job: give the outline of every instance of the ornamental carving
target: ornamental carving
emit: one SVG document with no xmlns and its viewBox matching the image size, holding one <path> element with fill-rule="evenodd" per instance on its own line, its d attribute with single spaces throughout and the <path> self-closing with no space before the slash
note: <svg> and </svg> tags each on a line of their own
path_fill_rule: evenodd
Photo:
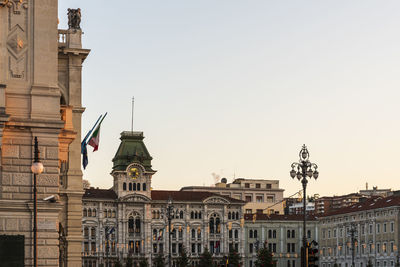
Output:
<svg viewBox="0 0 400 267">
<path fill-rule="evenodd" d="M 211 197 L 204 200 L 204 203 L 211 204 L 229 204 L 230 202 L 225 199 L 218 197 Z"/>
</svg>

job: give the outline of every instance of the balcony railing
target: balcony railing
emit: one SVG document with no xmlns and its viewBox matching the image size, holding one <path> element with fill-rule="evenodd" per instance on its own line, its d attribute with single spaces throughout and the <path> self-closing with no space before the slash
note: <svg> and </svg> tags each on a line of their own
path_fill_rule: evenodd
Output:
<svg viewBox="0 0 400 267">
<path fill-rule="evenodd" d="M 67 37 L 68 31 L 66 30 L 59 29 L 58 32 L 58 46 L 61 47 L 66 47 L 67 45 Z"/>
</svg>

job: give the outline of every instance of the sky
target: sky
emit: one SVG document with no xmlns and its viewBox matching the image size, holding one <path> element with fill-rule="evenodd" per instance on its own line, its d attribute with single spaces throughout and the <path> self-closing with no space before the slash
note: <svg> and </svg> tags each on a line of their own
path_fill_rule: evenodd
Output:
<svg viewBox="0 0 400 267">
<path fill-rule="evenodd" d="M 299 160 L 298 152 L 305 143 L 310 151 L 310 160 L 318 165 L 319 178 L 308 182 L 307 194 L 332 195 L 345 194 L 372 187 L 397 189 L 400 142 L 399 106 L 400 36 L 400 1 L 355 1 L 327 1 L 207 0 L 196 1 L 178 0 L 120 1 L 111 3 L 103 0 L 59 0 L 59 29 L 67 29 L 67 8 L 82 8 L 83 47 L 92 49 L 82 68 L 82 103 L 86 109 L 82 118 L 82 137 L 91 128 L 99 115 L 109 112 L 102 125 L 99 150 L 93 153 L 89 146 L 89 164 L 82 175 L 95 187 L 108 188 L 112 187 L 112 160 L 119 145 L 120 132 L 131 130 L 131 98 L 135 97 L 133 130 L 144 132 L 146 145 L 153 158 L 152 165 L 157 172 L 152 179 L 152 189 L 179 190 L 182 186 L 215 184 L 214 174 L 231 182 L 235 177 L 279 180 L 286 197 L 301 189 L 301 182 L 290 178 L 291 163 Z"/>
</svg>

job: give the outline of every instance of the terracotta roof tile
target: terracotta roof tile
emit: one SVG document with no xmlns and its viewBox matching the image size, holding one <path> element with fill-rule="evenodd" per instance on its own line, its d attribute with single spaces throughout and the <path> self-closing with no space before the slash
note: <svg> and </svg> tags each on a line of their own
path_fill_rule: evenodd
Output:
<svg viewBox="0 0 400 267">
<path fill-rule="evenodd" d="M 238 200 L 227 196 L 223 196 L 215 193 L 199 191 L 178 191 L 156 190 L 152 190 L 151 193 L 151 198 L 154 200 L 163 200 L 167 201 L 170 196 L 171 196 L 174 201 L 192 201 L 201 202 L 205 199 L 212 196 L 216 196 L 224 198 L 231 202 L 236 203 L 245 203 L 244 201 Z"/>
<path fill-rule="evenodd" d="M 394 195 L 395 196 L 390 196 L 385 198 L 381 197 L 376 197 L 368 199 L 363 202 L 357 203 L 347 207 L 341 209 L 335 210 L 326 214 L 322 214 L 319 216 L 323 217 L 336 215 L 356 212 L 375 209 L 388 207 L 395 206 L 400 206 L 400 196 Z"/>
<path fill-rule="evenodd" d="M 84 192 L 83 198 L 106 199 L 117 199 L 117 196 L 113 189 L 104 189 L 92 188 L 88 188 L 90 189 L 85 189 L 85 194 Z"/>
<path fill-rule="evenodd" d="M 288 215 L 278 214 L 265 214 L 258 213 L 254 214 L 245 214 L 243 218 L 247 221 L 251 221 L 253 220 L 253 216 L 256 215 L 256 221 L 266 220 L 271 221 L 283 221 L 281 220 L 290 221 L 302 221 L 303 219 L 303 215 L 299 214 Z M 317 218 L 313 215 L 308 215 L 307 213 L 307 221 L 313 221 Z"/>
</svg>

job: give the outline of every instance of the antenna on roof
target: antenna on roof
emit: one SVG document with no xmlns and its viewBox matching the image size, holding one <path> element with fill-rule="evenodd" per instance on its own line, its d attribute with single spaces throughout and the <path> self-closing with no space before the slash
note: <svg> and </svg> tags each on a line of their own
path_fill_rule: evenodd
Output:
<svg viewBox="0 0 400 267">
<path fill-rule="evenodd" d="M 132 112 L 131 117 L 131 132 L 133 132 L 133 126 L 134 112 L 134 97 L 132 97 L 132 110 L 131 114 Z"/>
</svg>

